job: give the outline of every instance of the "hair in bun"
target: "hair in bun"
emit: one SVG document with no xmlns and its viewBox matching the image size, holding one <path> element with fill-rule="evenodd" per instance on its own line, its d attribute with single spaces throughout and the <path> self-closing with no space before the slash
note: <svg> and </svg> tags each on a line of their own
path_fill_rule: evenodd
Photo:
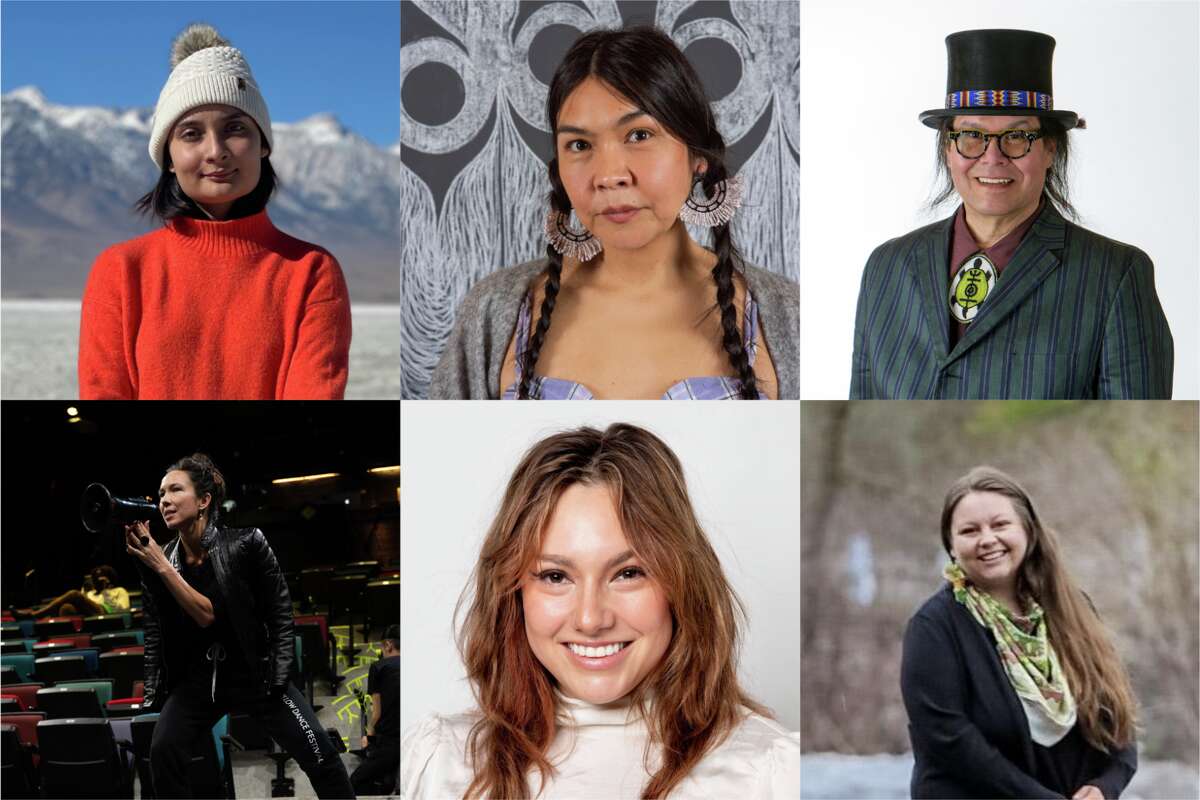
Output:
<svg viewBox="0 0 1200 800">
<path fill-rule="evenodd" d="M 211 501 L 207 508 L 208 517 L 214 522 L 218 519 L 221 505 L 226 495 L 226 482 L 221 472 L 209 457 L 205 454 L 198 452 L 180 459 L 166 469 L 167 472 L 178 470 L 187 472 L 194 486 L 197 498 L 202 498 L 206 494 L 211 495 Z"/>
</svg>

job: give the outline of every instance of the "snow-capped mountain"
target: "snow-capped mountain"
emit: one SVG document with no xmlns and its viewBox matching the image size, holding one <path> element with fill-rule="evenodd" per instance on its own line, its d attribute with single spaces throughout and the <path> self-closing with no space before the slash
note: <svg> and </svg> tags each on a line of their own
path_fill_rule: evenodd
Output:
<svg viewBox="0 0 1200 800">
<path fill-rule="evenodd" d="M 51 103 L 35 87 L 25 87 L 0 96 L 0 165 L 2 248 L 2 286 L 4 297 L 79 297 L 92 261 L 105 246 L 150 230 L 154 223 L 132 212 L 133 203 L 154 186 L 159 173 L 146 152 L 153 109 L 64 106 Z M 273 123 L 275 149 L 270 158 L 281 183 L 268 208 L 274 223 L 286 232 L 331 250 L 343 266 L 354 302 L 397 301 L 399 289 L 399 147 L 381 148 L 345 128 L 332 114 L 318 114 L 296 123 Z"/>
</svg>

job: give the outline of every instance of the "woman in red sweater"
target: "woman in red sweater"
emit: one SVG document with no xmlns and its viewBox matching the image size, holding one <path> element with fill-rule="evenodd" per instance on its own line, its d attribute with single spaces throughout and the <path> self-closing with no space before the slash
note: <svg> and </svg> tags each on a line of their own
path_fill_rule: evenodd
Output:
<svg viewBox="0 0 1200 800">
<path fill-rule="evenodd" d="M 339 264 L 327 250 L 291 237 L 275 228 L 264 209 L 276 183 L 269 159 L 273 140 L 267 107 L 243 55 L 206 25 L 191 25 L 174 41 L 171 72 L 154 111 L 149 153 L 161 172 L 159 182 L 137 205 L 165 222 L 162 229 L 106 249 L 94 263 L 82 300 L 78 390 L 81 399 L 341 399 L 345 392 L 351 331 L 349 297 Z"/>
</svg>

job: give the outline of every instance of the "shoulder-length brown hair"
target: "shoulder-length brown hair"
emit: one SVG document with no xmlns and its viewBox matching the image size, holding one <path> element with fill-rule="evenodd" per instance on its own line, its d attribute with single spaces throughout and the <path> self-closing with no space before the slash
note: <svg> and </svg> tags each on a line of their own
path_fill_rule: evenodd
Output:
<svg viewBox="0 0 1200 800">
<path fill-rule="evenodd" d="M 952 514 L 957 504 L 970 492 L 996 492 L 1008 498 L 1028 534 L 1028 547 L 1018 573 L 1017 595 L 1031 597 L 1044 609 L 1048 635 L 1061 661 L 1069 685 L 1077 703 L 1077 714 L 1085 739 L 1095 747 L 1106 752 L 1127 746 L 1134 738 L 1136 722 L 1136 701 L 1129 678 L 1108 631 L 1091 602 L 1078 587 L 1063 565 L 1056 536 L 1052 530 L 1043 526 L 1026 491 L 1009 475 L 992 467 L 978 466 L 957 480 L 947 492 L 941 516 L 941 536 L 945 550 L 950 552 Z"/>
<path fill-rule="evenodd" d="M 535 444 L 523 457 L 509 481 L 501 506 L 486 536 L 472 579 L 473 597 L 458 632 L 458 643 L 482 716 L 469 733 L 466 753 L 475 775 L 464 797 L 529 798 L 528 773 L 536 765 L 542 777 L 538 795 L 555 772 L 545 755 L 556 734 L 555 680 L 531 651 L 525 631 L 520 583 L 540 553 L 544 530 L 562 491 L 575 484 L 608 486 L 630 547 L 667 596 L 674 622 L 672 639 L 662 660 L 629 696 L 646 721 L 649 734 L 645 758 L 648 770 L 655 747 L 662 763 L 643 790 L 642 798 L 662 798 L 741 721 L 742 705 L 769 715 L 742 690 L 737 679 L 738 638 L 744 612 L 698 522 L 688 496 L 681 464 L 665 443 L 644 429 L 628 424 L 612 424 L 605 431 L 584 427 L 550 436 Z"/>
</svg>

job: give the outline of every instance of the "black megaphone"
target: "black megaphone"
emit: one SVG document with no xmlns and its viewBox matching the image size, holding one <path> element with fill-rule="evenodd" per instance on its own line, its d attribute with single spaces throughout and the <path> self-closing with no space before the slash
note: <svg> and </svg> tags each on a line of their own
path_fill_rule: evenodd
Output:
<svg viewBox="0 0 1200 800">
<path fill-rule="evenodd" d="M 80 509 L 82 523 L 87 530 L 93 533 L 103 533 L 113 521 L 123 524 L 141 520 L 151 520 L 159 513 L 156 505 L 143 498 L 115 498 L 101 483 L 93 483 L 86 488 L 81 498 Z"/>
</svg>

